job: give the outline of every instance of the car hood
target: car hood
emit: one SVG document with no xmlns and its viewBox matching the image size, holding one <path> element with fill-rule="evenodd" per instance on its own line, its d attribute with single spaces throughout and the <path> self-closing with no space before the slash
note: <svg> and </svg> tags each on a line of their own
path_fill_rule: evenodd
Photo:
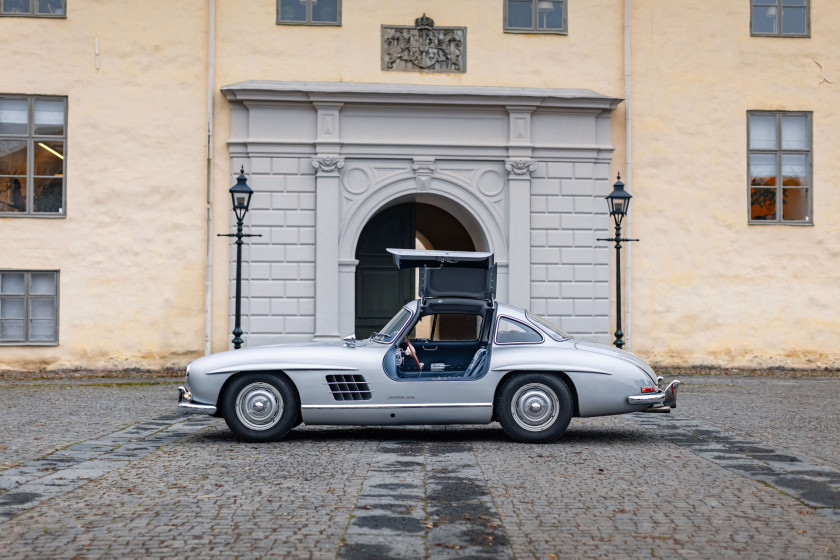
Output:
<svg viewBox="0 0 840 560">
<path fill-rule="evenodd" d="M 647 363 L 631 352 L 619 349 L 608 345 L 585 341 L 575 341 L 575 348 L 579 350 L 586 351 L 609 356 L 631 363 L 645 372 L 653 382 L 657 381 L 655 373 Z"/>
</svg>

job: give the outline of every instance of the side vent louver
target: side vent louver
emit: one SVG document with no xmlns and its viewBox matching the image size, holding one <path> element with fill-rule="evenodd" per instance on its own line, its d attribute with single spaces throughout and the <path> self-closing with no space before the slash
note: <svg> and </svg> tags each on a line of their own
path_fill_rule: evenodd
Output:
<svg viewBox="0 0 840 560">
<path fill-rule="evenodd" d="M 365 379 L 362 375 L 327 375 L 326 378 L 328 386 L 335 400 L 340 401 L 363 400 L 370 400 L 372 397 L 372 393 Z"/>
</svg>

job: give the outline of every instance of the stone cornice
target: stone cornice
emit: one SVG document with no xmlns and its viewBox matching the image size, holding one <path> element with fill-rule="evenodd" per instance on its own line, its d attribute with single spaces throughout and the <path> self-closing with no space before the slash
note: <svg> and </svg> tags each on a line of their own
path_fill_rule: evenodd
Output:
<svg viewBox="0 0 840 560">
<path fill-rule="evenodd" d="M 584 89 L 526 88 L 475 86 L 437 86 L 405 84 L 322 82 L 247 81 L 224 86 L 220 89 L 229 101 L 305 102 L 364 103 L 486 105 L 499 106 L 522 105 L 540 108 L 570 108 L 613 110 L 622 100 Z"/>
</svg>

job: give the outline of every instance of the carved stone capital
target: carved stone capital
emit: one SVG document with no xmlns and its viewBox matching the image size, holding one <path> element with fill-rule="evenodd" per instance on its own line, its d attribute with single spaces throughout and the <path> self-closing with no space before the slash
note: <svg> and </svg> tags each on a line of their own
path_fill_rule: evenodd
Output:
<svg viewBox="0 0 840 560">
<path fill-rule="evenodd" d="M 413 166 L 418 189 L 420 191 L 429 191 L 430 189 L 431 177 L 435 170 L 434 159 L 425 159 L 415 158 Z"/>
<path fill-rule="evenodd" d="M 312 163 L 313 167 L 318 171 L 328 173 L 334 172 L 344 167 L 345 162 L 343 157 L 320 156 L 313 158 Z"/>
<path fill-rule="evenodd" d="M 528 175 L 528 176 L 536 170 L 537 166 L 537 162 L 530 159 L 513 159 L 511 160 L 506 160 L 505 164 L 505 168 L 508 172 L 509 176 L 523 176 Z"/>
</svg>

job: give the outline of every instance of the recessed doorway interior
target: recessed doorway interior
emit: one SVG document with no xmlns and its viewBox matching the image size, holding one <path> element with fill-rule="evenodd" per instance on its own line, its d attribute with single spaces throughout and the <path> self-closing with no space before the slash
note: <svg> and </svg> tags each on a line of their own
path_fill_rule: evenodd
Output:
<svg viewBox="0 0 840 560">
<path fill-rule="evenodd" d="M 465 251 L 476 251 L 475 241 L 461 220 L 442 208 L 432 204 L 413 202 L 400 203 L 385 208 L 372 217 L 362 230 L 357 245 L 355 257 L 358 261 L 355 277 L 355 333 L 358 338 L 365 338 L 382 327 L 403 304 L 417 297 L 417 270 L 397 270 L 387 248 Z"/>
</svg>

